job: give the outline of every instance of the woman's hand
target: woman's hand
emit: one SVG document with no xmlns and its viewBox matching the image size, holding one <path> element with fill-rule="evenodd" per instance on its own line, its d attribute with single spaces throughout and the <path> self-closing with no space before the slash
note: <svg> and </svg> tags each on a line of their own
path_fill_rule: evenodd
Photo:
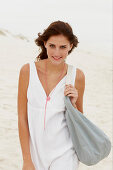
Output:
<svg viewBox="0 0 113 170">
<path fill-rule="evenodd" d="M 66 84 L 65 86 L 64 95 L 66 95 L 70 97 L 70 100 L 72 104 L 75 108 L 77 108 L 76 104 L 75 104 L 77 100 L 78 96 L 78 91 L 75 87 L 70 84 L 68 85 Z"/>
<path fill-rule="evenodd" d="M 35 168 L 32 162 L 33 161 L 24 161 L 23 164 L 23 166 L 22 170 L 35 170 Z"/>
</svg>

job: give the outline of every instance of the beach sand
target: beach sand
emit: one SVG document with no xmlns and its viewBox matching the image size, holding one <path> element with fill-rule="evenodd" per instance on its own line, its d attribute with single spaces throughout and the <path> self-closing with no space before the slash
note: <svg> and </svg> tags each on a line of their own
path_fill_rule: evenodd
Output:
<svg viewBox="0 0 113 170">
<path fill-rule="evenodd" d="M 0 161 L 0 170 L 18 170 L 22 169 L 22 156 L 19 139 L 18 130 L 18 124 L 17 103 L 18 81 L 20 68 L 25 64 L 35 59 L 38 53 L 38 49 L 34 42 L 30 41 L 23 40 L 18 37 L 14 37 L 9 34 L 5 35 L 0 35 L 0 45 L 1 43 L 0 52 L 0 102 Z M 99 53 L 95 54 L 89 49 L 86 51 L 78 47 L 73 53 L 69 55 L 66 62 L 75 66 L 83 71 L 85 75 L 85 87 L 83 109 L 85 115 L 106 133 L 108 137 L 112 140 L 112 80 L 112 60 L 111 56 L 104 53 Z M 89 167 L 81 163 L 80 162 L 79 170 L 112 170 L 112 150 L 108 157 L 103 160 L 94 166 Z"/>
</svg>

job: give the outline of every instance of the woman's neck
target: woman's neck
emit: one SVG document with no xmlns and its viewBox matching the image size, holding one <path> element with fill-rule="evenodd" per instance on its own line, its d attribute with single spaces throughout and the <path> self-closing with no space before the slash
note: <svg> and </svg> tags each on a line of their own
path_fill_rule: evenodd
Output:
<svg viewBox="0 0 113 170">
<path fill-rule="evenodd" d="M 62 71 L 64 67 L 64 64 L 66 68 L 66 64 L 67 63 L 63 62 L 59 64 L 53 64 L 49 59 L 45 59 L 45 64 L 48 74 L 51 73 L 55 73 L 53 74 L 57 73 L 56 74 Z"/>
</svg>

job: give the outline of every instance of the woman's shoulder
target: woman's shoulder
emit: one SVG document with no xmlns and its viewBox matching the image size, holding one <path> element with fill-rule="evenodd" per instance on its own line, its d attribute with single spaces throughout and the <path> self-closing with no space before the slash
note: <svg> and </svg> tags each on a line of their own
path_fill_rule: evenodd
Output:
<svg viewBox="0 0 113 170">
<path fill-rule="evenodd" d="M 85 79 L 85 75 L 82 69 L 78 68 L 76 68 L 76 76 L 77 80 L 81 81 L 81 80 Z"/>
<path fill-rule="evenodd" d="M 80 68 L 79 68 L 76 66 L 71 64 L 67 64 L 70 65 L 74 70 L 76 75 L 76 79 L 80 81 L 85 78 L 85 76 L 84 71 Z"/>
<path fill-rule="evenodd" d="M 75 87 L 79 90 L 84 91 L 85 85 L 85 75 L 82 69 L 78 68 L 76 68 L 76 74 L 75 83 Z"/>
<path fill-rule="evenodd" d="M 29 73 L 30 67 L 30 63 L 25 63 L 27 64 L 23 64 L 20 69 L 21 76 L 22 75 L 24 75 Z"/>
<path fill-rule="evenodd" d="M 25 74 L 29 74 L 30 70 L 30 66 L 31 64 L 35 64 L 37 68 L 41 67 L 39 68 L 43 67 L 44 63 L 44 61 L 42 60 L 38 61 L 30 61 L 22 65 L 20 69 L 20 72 L 25 75 Z"/>
<path fill-rule="evenodd" d="M 25 64 L 23 64 L 20 69 L 19 78 L 19 82 L 20 80 L 21 84 L 26 86 L 27 89 L 29 82 L 29 76 L 30 68 L 30 64 L 28 63 Z"/>
</svg>

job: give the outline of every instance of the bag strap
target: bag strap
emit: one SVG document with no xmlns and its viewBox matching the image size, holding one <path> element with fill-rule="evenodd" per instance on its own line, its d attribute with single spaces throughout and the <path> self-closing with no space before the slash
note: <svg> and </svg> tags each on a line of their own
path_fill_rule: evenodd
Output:
<svg viewBox="0 0 113 170">
<path fill-rule="evenodd" d="M 70 84 L 74 85 L 72 84 L 73 80 L 73 75 L 72 77 L 73 71 L 73 65 L 68 64 L 67 74 L 66 79 L 66 84 Z"/>
</svg>

